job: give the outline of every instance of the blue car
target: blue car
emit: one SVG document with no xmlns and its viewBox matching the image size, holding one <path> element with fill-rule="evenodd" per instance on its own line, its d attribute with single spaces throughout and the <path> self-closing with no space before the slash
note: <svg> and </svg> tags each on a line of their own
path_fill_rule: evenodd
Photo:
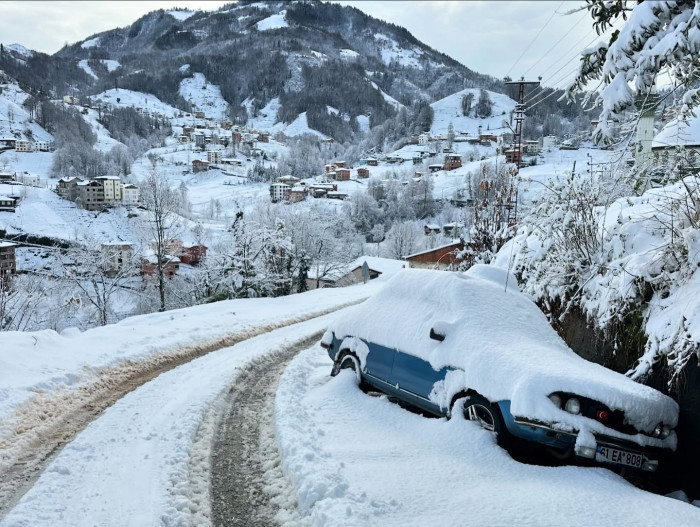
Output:
<svg viewBox="0 0 700 527">
<path fill-rule="evenodd" d="M 437 416 L 449 417 L 457 411 L 494 434 L 503 447 L 523 440 L 543 445 L 561 460 L 575 455 L 597 463 L 654 472 L 664 456 L 676 449 L 677 403 L 662 393 L 579 357 L 563 342 L 531 299 L 518 291 L 516 280 L 501 269 L 478 264 L 465 273 L 418 270 L 403 270 L 367 301 L 348 310 L 332 324 L 320 342 L 333 361 L 332 376 L 344 369 L 353 370 L 359 382 Z"/>
</svg>

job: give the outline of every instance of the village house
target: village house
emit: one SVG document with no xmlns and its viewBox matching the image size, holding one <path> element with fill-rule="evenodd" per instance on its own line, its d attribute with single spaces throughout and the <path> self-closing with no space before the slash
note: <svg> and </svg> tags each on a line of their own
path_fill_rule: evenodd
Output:
<svg viewBox="0 0 700 527">
<path fill-rule="evenodd" d="M 367 256 L 361 256 L 354 261 L 346 265 L 340 266 L 330 272 L 312 267 L 308 272 L 307 287 L 309 290 L 318 288 L 343 287 L 365 282 L 365 276 L 363 276 L 363 267 L 367 268 L 367 281 L 375 279 L 383 275 L 390 276 L 408 267 L 407 262 L 400 260 L 396 260 L 384 258 Z"/>
<path fill-rule="evenodd" d="M 84 181 L 78 177 L 64 177 L 59 179 L 57 184 L 56 191 L 61 198 L 67 199 L 71 201 L 75 201 L 78 197 L 78 183 Z"/>
<path fill-rule="evenodd" d="M 209 150 L 211 151 L 207 151 L 207 161 L 212 164 L 220 164 L 222 159 L 222 152 L 219 150 Z"/>
<path fill-rule="evenodd" d="M 195 132 L 194 137 L 195 147 L 198 147 L 203 149 L 205 146 L 205 136 L 203 132 Z"/>
<path fill-rule="evenodd" d="M 433 224 L 425 224 L 424 227 L 424 231 L 425 235 L 437 234 L 441 234 L 441 229 L 439 225 Z"/>
<path fill-rule="evenodd" d="M 36 141 L 34 144 L 34 148 L 36 151 L 43 152 L 50 152 L 52 149 L 52 143 L 48 141 Z"/>
<path fill-rule="evenodd" d="M 368 158 L 367 161 L 367 165 L 370 166 L 378 166 L 378 160 L 375 158 Z"/>
<path fill-rule="evenodd" d="M 523 145 L 523 149 L 526 154 L 531 155 L 538 155 L 540 148 L 539 141 L 535 140 L 525 140 Z"/>
<path fill-rule="evenodd" d="M 197 159 L 196 159 L 192 161 L 192 172 L 196 173 L 204 171 L 207 171 L 209 168 L 209 163 L 210 162 Z"/>
<path fill-rule="evenodd" d="M 519 165 L 522 163 L 522 152 L 511 148 L 512 149 L 505 150 L 506 163 L 511 163 Z"/>
<path fill-rule="evenodd" d="M 423 268 L 443 270 L 452 270 L 465 260 L 464 251 L 464 244 L 460 241 L 419 252 L 405 257 L 411 268 Z"/>
<path fill-rule="evenodd" d="M 103 261 L 102 262 L 102 270 L 109 276 L 114 277 L 127 266 L 131 260 L 132 252 L 132 248 L 130 244 L 122 243 L 104 243 L 101 247 Z"/>
<path fill-rule="evenodd" d="M 291 175 L 285 175 L 277 178 L 276 181 L 278 183 L 282 183 L 291 186 L 293 186 L 300 182 L 300 179 Z"/>
<path fill-rule="evenodd" d="M 122 203 L 126 206 L 133 206 L 138 204 L 139 198 L 139 188 L 132 184 L 124 184 L 122 188 Z"/>
<path fill-rule="evenodd" d="M 337 168 L 336 171 L 335 175 L 335 179 L 339 181 L 349 181 L 350 179 L 350 169 L 346 168 Z"/>
<path fill-rule="evenodd" d="M 0 183 L 6 183 L 10 182 L 15 181 L 15 174 L 13 173 L 0 173 Z"/>
<path fill-rule="evenodd" d="M 142 269 L 141 273 L 143 277 L 151 277 L 158 274 L 158 259 L 155 254 L 146 256 L 142 260 Z M 179 269 L 180 260 L 178 257 L 170 255 L 165 255 L 163 263 L 163 271 L 165 276 L 171 279 L 178 273 Z"/>
<path fill-rule="evenodd" d="M 552 148 L 556 146 L 557 142 L 557 137 L 552 135 L 548 136 L 544 136 L 542 139 L 542 149 L 547 150 Z"/>
<path fill-rule="evenodd" d="M 8 196 L 0 195 L 0 212 L 15 212 L 16 208 L 17 198 Z"/>
<path fill-rule="evenodd" d="M 261 132 L 258 134 L 258 138 L 259 142 L 264 143 L 269 143 L 270 135 L 268 132 Z"/>
<path fill-rule="evenodd" d="M 325 183 L 314 183 L 307 186 L 309 193 L 314 197 L 325 197 L 328 192 L 332 192 L 337 191 L 337 184 Z"/>
<path fill-rule="evenodd" d="M 204 119 L 205 117 L 205 113 L 202 111 L 196 111 L 194 115 L 196 119 Z"/>
<path fill-rule="evenodd" d="M 13 137 L 4 137 L 0 138 L 0 148 L 7 149 L 14 149 L 16 144 L 17 139 Z"/>
<path fill-rule="evenodd" d="M 276 203 L 285 200 L 286 200 L 292 187 L 288 185 L 283 183 L 278 183 L 276 182 L 271 184 L 269 189 L 272 203 Z"/>
<path fill-rule="evenodd" d="M 32 142 L 27 140 L 16 140 L 15 145 L 15 151 L 18 152 L 31 152 L 32 150 Z"/>
<path fill-rule="evenodd" d="M 326 195 L 327 198 L 332 199 L 344 200 L 348 198 L 349 196 L 348 194 L 344 192 L 334 191 L 332 192 L 327 192 Z"/>
<path fill-rule="evenodd" d="M 651 144 L 652 161 L 654 166 L 660 167 L 679 166 L 694 170 L 700 167 L 700 118 L 694 117 L 687 120 L 679 119 L 674 119 L 665 125 L 662 129 L 654 138 Z"/>
<path fill-rule="evenodd" d="M 40 180 L 39 176 L 31 174 L 27 172 L 20 173 L 15 173 L 15 181 L 24 185 L 29 186 L 40 186 Z"/>
<path fill-rule="evenodd" d="M 103 185 L 104 204 L 110 205 L 122 202 L 122 184 L 120 178 L 117 176 L 100 176 L 94 179 Z"/>
<path fill-rule="evenodd" d="M 79 104 L 79 99 L 76 97 L 68 95 L 64 95 L 62 99 L 63 103 L 65 103 L 71 105 L 75 105 Z"/>
<path fill-rule="evenodd" d="M 422 132 L 418 137 L 418 144 L 423 145 L 427 144 L 430 142 L 431 138 L 429 133 L 427 132 Z"/>
<path fill-rule="evenodd" d="M 77 183 L 77 191 L 76 204 L 86 210 L 91 211 L 101 210 L 105 207 L 104 192 L 104 187 L 100 182 L 93 180 L 88 181 L 81 181 Z"/>
<path fill-rule="evenodd" d="M 240 166 L 242 165 L 242 161 L 238 159 L 234 158 L 222 158 L 221 160 L 221 164 L 225 165 Z"/>
<path fill-rule="evenodd" d="M 365 168 L 358 168 L 357 171 L 357 177 L 359 178 L 363 178 L 365 179 L 370 177 L 370 174 L 369 169 Z"/>
<path fill-rule="evenodd" d="M 347 164 L 346 161 L 342 161 L 342 160 L 340 161 L 333 161 L 332 164 L 333 165 L 337 168 L 347 168 Z"/>
<path fill-rule="evenodd" d="M 189 265 L 197 265 L 203 261 L 206 256 L 206 254 L 208 247 L 201 245 L 194 244 L 192 245 L 183 245 L 180 254 L 179 258 L 182 263 Z"/>
<path fill-rule="evenodd" d="M 306 186 L 295 186 L 291 187 L 287 195 L 287 201 L 293 203 L 303 201 L 306 199 L 308 192 Z"/>
<path fill-rule="evenodd" d="M 178 142 L 181 144 L 185 144 L 190 143 L 190 136 L 188 135 L 183 134 L 183 135 L 178 136 Z"/>
<path fill-rule="evenodd" d="M 17 274 L 16 265 L 15 244 L 8 242 L 4 242 L 0 241 L 0 282 L 7 281 L 11 276 Z"/>
<path fill-rule="evenodd" d="M 443 166 L 445 165 L 439 164 L 430 164 L 429 167 L 428 166 L 430 172 L 433 173 L 443 170 Z"/>
</svg>

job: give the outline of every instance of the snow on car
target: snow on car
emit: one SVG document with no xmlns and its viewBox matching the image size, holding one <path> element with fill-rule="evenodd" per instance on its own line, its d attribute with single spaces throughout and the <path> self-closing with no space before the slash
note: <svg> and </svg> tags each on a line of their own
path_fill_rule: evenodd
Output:
<svg viewBox="0 0 700 527">
<path fill-rule="evenodd" d="M 359 381 L 436 415 L 449 416 L 455 408 L 463 410 L 465 417 L 496 433 L 502 445 L 516 438 L 537 442 L 563 457 L 573 454 L 605 464 L 655 471 L 661 459 L 677 447 L 674 429 L 678 419 L 678 404 L 662 393 L 577 356 L 556 333 L 531 299 L 517 290 L 517 280 L 499 268 L 478 265 L 463 273 L 406 269 L 390 280 L 382 291 L 335 320 L 321 340 L 334 363 L 333 374 L 344 368 L 355 369 Z"/>
</svg>

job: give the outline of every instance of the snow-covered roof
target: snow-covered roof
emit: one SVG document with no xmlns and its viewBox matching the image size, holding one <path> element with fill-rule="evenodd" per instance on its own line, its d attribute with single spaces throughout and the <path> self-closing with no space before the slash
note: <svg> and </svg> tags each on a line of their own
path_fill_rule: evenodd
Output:
<svg viewBox="0 0 700 527">
<path fill-rule="evenodd" d="M 692 117 L 687 120 L 676 118 L 667 123 L 659 133 L 654 138 L 652 142 L 652 148 L 663 148 L 671 146 L 700 146 L 700 118 L 696 117 Z"/>
<path fill-rule="evenodd" d="M 407 260 L 408 259 L 420 255 L 436 251 L 442 249 L 453 247 L 456 249 L 460 246 L 461 242 L 452 242 L 447 244 L 428 249 L 405 256 Z"/>
<path fill-rule="evenodd" d="M 360 267 L 366 262 L 371 270 L 379 272 L 385 278 L 389 277 L 404 269 L 408 268 L 408 263 L 402 260 L 398 260 L 369 256 L 360 256 L 352 262 L 321 278 L 329 280 L 336 280 L 342 277 Z M 308 270 L 308 277 L 312 279 L 316 279 L 316 269 L 313 268 Z"/>
<path fill-rule="evenodd" d="M 0 241 L 0 248 L 1 248 L 13 247 L 17 245 L 10 242 L 4 242 Z M 0 199 L 2 199 L 1 196 Z"/>
</svg>

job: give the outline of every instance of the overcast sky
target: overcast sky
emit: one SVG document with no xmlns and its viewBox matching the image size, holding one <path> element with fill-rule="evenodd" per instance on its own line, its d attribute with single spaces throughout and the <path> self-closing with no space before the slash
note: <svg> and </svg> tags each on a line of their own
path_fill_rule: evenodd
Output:
<svg viewBox="0 0 700 527">
<path fill-rule="evenodd" d="M 530 81 L 542 76 L 544 85 L 560 87 L 573 75 L 580 50 L 592 44 L 597 37 L 586 10 L 570 13 L 583 6 L 583 0 L 547 1 L 359 1 L 345 0 L 338 3 L 352 5 L 373 16 L 404 27 L 420 40 L 437 50 L 446 53 L 473 70 L 500 78 L 509 75 L 515 79 L 524 75 Z M 26 47 L 47 53 L 55 53 L 65 44 L 80 41 L 95 33 L 129 25 L 147 12 L 174 7 L 188 7 L 192 9 L 214 10 L 228 2 L 224 1 L 107 1 L 37 1 L 31 2 L 0 0 L 0 39 L 4 44 L 19 43 Z"/>
</svg>

